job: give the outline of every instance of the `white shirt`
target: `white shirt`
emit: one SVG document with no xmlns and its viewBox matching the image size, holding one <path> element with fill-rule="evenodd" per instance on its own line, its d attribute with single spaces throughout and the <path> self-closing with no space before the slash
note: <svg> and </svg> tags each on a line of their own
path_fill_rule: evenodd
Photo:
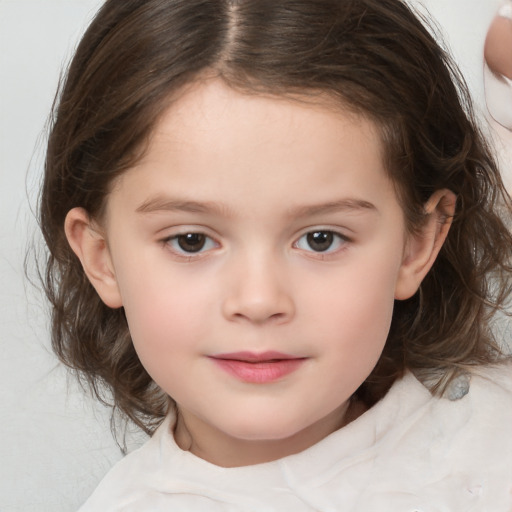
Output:
<svg viewBox="0 0 512 512">
<path fill-rule="evenodd" d="M 432 397 L 426 388 L 410 374 L 396 383 L 382 400 L 356 420 L 303 452 L 273 462 L 238 468 L 220 468 L 178 448 L 171 433 L 171 419 L 167 419 L 147 443 L 118 463 L 104 479 L 80 512 L 124 512 L 287 511 L 429 512 L 512 512 L 512 366 L 505 366 L 471 377 L 470 393 L 456 401 Z"/>
</svg>

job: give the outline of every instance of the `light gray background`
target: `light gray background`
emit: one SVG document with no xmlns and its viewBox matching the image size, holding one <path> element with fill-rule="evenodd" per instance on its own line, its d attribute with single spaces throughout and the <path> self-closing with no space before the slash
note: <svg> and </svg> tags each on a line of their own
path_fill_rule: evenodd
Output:
<svg viewBox="0 0 512 512">
<path fill-rule="evenodd" d="M 100 4 L 101 0 L 0 0 L 0 336 L 0 512 L 60 512 L 76 510 L 108 469 L 121 455 L 109 432 L 109 412 L 87 398 L 57 363 L 49 348 L 44 298 L 24 279 L 23 262 L 27 246 L 36 237 L 37 229 L 31 210 L 35 206 L 44 150 L 43 131 L 60 71 L 70 56 L 79 36 Z M 484 113 L 482 57 L 485 30 L 502 0 L 423 0 L 444 29 L 449 43 L 471 87 L 480 110 Z M 512 156 L 507 143 L 508 132 L 498 129 L 500 152 L 504 159 Z"/>
</svg>

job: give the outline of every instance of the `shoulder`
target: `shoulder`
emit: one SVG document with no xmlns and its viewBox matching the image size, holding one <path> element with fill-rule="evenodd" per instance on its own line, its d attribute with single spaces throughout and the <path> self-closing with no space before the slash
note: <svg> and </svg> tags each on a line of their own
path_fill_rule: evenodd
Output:
<svg viewBox="0 0 512 512">
<path fill-rule="evenodd" d="M 374 479 L 371 491 L 366 495 L 368 510 L 374 510 L 377 504 L 391 501 L 421 508 L 428 510 L 448 510 L 452 511 L 479 510 L 507 511 L 512 510 L 512 364 L 505 364 L 500 366 L 475 370 L 470 377 L 469 393 L 457 400 L 432 397 L 391 428 L 383 438 L 376 461 Z M 410 509 L 397 507 L 394 511 Z"/>
<path fill-rule="evenodd" d="M 139 448 L 130 453 L 115 465 L 107 474 L 84 505 L 80 508 L 78 512 L 125 512 L 137 510 L 137 503 L 146 496 L 150 495 L 155 484 L 155 479 L 161 457 L 161 444 L 165 436 L 164 423 L 156 432 L 152 438 Z"/>
<path fill-rule="evenodd" d="M 470 426 L 474 429 L 474 433 L 479 435 L 479 439 L 489 447 L 495 446 L 498 452 L 502 449 L 510 458 L 510 465 L 512 469 L 512 363 L 475 372 L 471 377 L 470 389 L 466 401 L 461 400 L 461 405 L 466 411 L 468 418 L 468 425 L 465 430 L 470 434 L 469 430 Z"/>
<path fill-rule="evenodd" d="M 400 421 L 389 425 L 383 438 L 389 440 L 393 438 L 416 439 L 420 450 L 425 449 L 432 455 L 434 446 L 443 447 L 439 454 L 444 460 L 464 454 L 476 460 L 477 445 L 485 446 L 482 455 L 485 459 L 498 454 L 502 457 L 508 457 L 512 467 L 512 362 L 492 367 L 476 367 L 469 376 L 469 389 L 463 393 L 451 393 L 451 397 L 461 397 L 451 400 L 445 397 L 427 397 L 426 390 L 412 375 L 398 384 L 399 392 L 395 392 L 387 405 L 387 409 L 394 407 L 398 410 L 404 409 L 405 413 L 400 416 Z M 403 407 L 408 402 L 414 403 L 411 407 Z"/>
<path fill-rule="evenodd" d="M 455 417 L 460 416 L 464 423 L 460 428 L 458 437 L 473 445 L 473 452 L 479 449 L 474 445 L 478 442 L 485 447 L 481 455 L 488 458 L 492 452 L 500 459 L 508 456 L 508 464 L 512 470 L 512 364 L 508 363 L 497 367 L 481 369 L 473 372 L 471 376 L 469 392 L 463 399 L 449 403 L 442 403 L 438 408 L 445 409 L 449 418 L 451 414 Z"/>
<path fill-rule="evenodd" d="M 481 471 L 481 462 L 485 460 L 492 461 L 495 466 L 500 460 L 505 462 L 512 471 L 512 364 L 508 363 L 493 367 L 477 368 L 470 374 L 469 389 L 466 395 L 459 399 L 433 398 L 429 405 L 428 410 L 431 417 L 431 429 L 437 432 L 439 441 L 445 445 L 446 453 L 443 457 L 448 458 L 451 453 L 455 461 L 459 459 L 461 468 L 463 462 L 468 464 L 468 468 L 473 467 L 475 471 Z"/>
<path fill-rule="evenodd" d="M 170 415 L 160 426 L 150 440 L 116 464 L 104 478 L 84 505 L 80 508 L 78 512 L 167 512 L 171 510 L 223 512 L 230 510 L 242 511 L 240 507 L 234 509 L 226 504 L 224 494 L 218 487 L 227 486 L 229 492 L 233 492 L 229 482 L 224 481 L 222 471 L 216 471 L 215 467 L 180 449 L 175 443 L 172 432 L 172 423 L 173 419 Z"/>
<path fill-rule="evenodd" d="M 472 378 L 478 389 L 482 388 L 491 391 L 504 392 L 506 396 L 512 394 L 512 359 L 500 365 L 492 366 L 477 369 L 472 372 Z"/>
</svg>

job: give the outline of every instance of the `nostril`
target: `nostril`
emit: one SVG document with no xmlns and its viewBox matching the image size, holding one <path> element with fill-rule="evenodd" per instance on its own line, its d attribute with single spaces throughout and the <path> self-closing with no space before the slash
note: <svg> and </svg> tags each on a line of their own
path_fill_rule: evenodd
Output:
<svg viewBox="0 0 512 512">
<path fill-rule="evenodd" d="M 264 297 L 252 295 L 235 295 L 230 297 L 224 301 L 223 310 L 224 316 L 231 320 L 242 321 L 242 320 L 254 323 L 285 322 L 294 316 L 294 304 L 292 299 L 284 294 Z"/>
</svg>

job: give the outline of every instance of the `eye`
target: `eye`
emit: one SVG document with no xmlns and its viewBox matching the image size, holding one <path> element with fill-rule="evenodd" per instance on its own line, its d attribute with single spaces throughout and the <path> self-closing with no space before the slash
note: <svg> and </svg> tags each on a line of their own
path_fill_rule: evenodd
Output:
<svg viewBox="0 0 512 512">
<path fill-rule="evenodd" d="M 322 252 L 333 252 L 340 249 L 348 240 L 338 233 L 328 230 L 318 230 L 309 232 L 304 235 L 295 243 L 295 247 L 302 250 L 324 253 Z"/>
<path fill-rule="evenodd" d="M 165 240 L 166 244 L 170 246 L 173 251 L 180 254 L 192 254 L 206 251 L 214 248 L 218 245 L 213 239 L 202 233 L 194 232 L 189 232 L 173 236 Z"/>
</svg>

